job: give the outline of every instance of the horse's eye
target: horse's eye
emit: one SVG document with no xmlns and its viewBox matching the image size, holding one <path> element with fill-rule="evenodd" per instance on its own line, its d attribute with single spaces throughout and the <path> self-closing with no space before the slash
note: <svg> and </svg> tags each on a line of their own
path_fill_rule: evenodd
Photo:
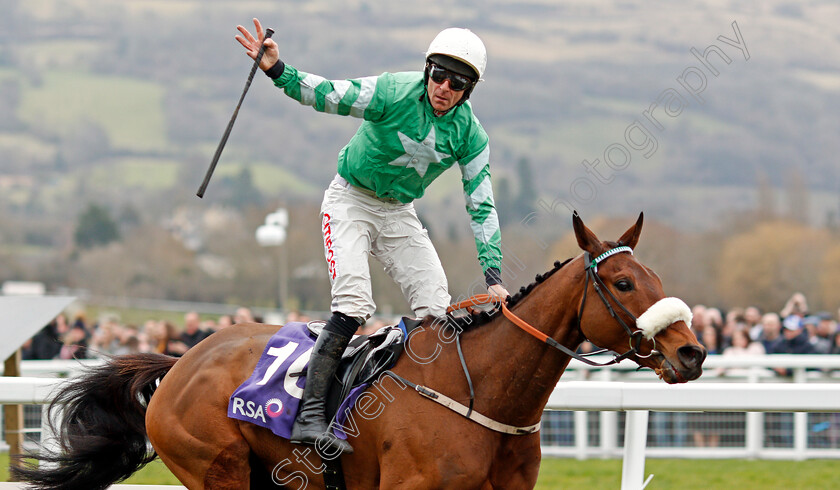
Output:
<svg viewBox="0 0 840 490">
<path fill-rule="evenodd" d="M 620 291 L 624 292 L 628 292 L 634 289 L 633 283 L 628 280 L 624 279 L 620 279 L 622 280 L 618 280 L 615 284 L 615 287 Z"/>
</svg>

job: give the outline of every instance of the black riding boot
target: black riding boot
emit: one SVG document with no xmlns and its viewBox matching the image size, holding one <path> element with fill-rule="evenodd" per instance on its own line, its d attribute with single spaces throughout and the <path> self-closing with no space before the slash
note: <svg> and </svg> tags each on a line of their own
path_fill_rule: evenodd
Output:
<svg viewBox="0 0 840 490">
<path fill-rule="evenodd" d="M 317 340 L 308 366 L 303 397 L 292 431 L 290 439 L 291 443 L 314 444 L 323 437 L 322 444 L 348 454 L 353 452 L 352 446 L 346 441 L 336 438 L 328 428 L 325 413 L 326 397 L 343 352 L 351 338 L 324 329 Z"/>
</svg>

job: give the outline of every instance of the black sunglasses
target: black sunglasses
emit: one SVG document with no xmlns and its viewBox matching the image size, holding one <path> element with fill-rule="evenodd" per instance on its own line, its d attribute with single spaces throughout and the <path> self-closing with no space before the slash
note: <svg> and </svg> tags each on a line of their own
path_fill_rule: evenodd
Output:
<svg viewBox="0 0 840 490">
<path fill-rule="evenodd" d="M 450 88 L 455 91 L 462 91 L 473 85 L 473 81 L 469 78 L 465 76 L 452 72 L 430 62 L 429 77 L 436 83 L 441 84 L 446 80 L 450 80 Z"/>
</svg>

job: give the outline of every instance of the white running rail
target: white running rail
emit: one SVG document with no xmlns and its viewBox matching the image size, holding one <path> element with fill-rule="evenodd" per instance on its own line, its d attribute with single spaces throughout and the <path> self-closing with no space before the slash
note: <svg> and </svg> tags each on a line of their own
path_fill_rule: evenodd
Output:
<svg viewBox="0 0 840 490">
<path fill-rule="evenodd" d="M 589 381 L 568 381 L 559 383 L 552 394 L 546 408 L 550 410 L 590 411 L 627 411 L 622 478 L 622 490 L 636 490 L 644 488 L 649 480 L 643 481 L 645 460 L 648 410 L 656 410 L 673 412 L 702 411 L 772 412 L 840 412 L 840 384 L 714 383 L 703 383 L 676 385 L 641 383 Z M 0 378 L 0 404 L 38 404 L 48 402 L 50 392 L 66 380 L 50 378 Z"/>
</svg>

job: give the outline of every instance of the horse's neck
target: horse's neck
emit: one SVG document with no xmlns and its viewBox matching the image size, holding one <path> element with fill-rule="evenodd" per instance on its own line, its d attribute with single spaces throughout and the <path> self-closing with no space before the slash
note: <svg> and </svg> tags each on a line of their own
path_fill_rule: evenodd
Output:
<svg viewBox="0 0 840 490">
<path fill-rule="evenodd" d="M 551 392 L 568 364 L 570 357 L 543 343 L 499 315 L 493 323 L 463 334 L 463 348 L 472 375 L 476 383 L 476 410 L 485 410 L 487 415 L 513 425 L 523 425 L 533 423 L 538 420 Z M 514 309 L 515 315 L 545 333 L 573 351 L 582 339 L 575 320 L 581 295 L 574 292 L 581 289 L 576 282 L 571 265 L 567 265 L 529 293 Z"/>
</svg>

